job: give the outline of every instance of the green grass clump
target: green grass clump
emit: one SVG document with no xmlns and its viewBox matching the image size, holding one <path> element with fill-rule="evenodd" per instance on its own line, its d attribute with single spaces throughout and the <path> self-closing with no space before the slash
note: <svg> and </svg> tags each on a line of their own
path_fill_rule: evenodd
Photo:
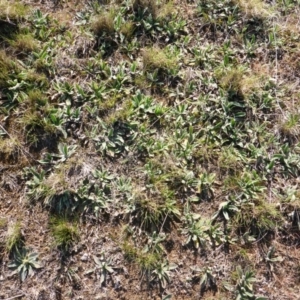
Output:
<svg viewBox="0 0 300 300">
<path fill-rule="evenodd" d="M 28 11 L 28 8 L 20 1 L 0 0 L 0 20 L 5 20 L 16 21 L 24 17 Z"/>
<path fill-rule="evenodd" d="M 0 220 L 0 229 L 4 229 L 6 227 L 7 223 L 7 219 L 3 217 L 1 217 Z"/>
<path fill-rule="evenodd" d="M 32 35 L 28 34 L 19 34 L 15 36 L 13 40 L 10 40 L 10 45 L 19 53 L 29 53 L 38 49 L 38 45 L 37 42 Z"/>
<path fill-rule="evenodd" d="M 0 51 L 0 71 L 1 69 L 0 76 L 0 89 L 8 87 L 8 85 L 7 81 L 9 80 L 10 76 L 11 75 L 17 71 L 17 67 L 15 62 L 7 55 L 5 51 L 1 50 Z"/>
<path fill-rule="evenodd" d="M 283 140 L 287 140 L 290 144 L 295 143 L 299 141 L 300 133 L 300 115 L 296 113 L 286 113 L 282 118 L 282 119 L 279 125 L 279 132 Z"/>
<path fill-rule="evenodd" d="M 115 14 L 114 10 L 112 10 L 108 12 L 103 12 L 95 17 L 91 25 L 91 28 L 95 35 L 98 37 L 102 36 L 104 34 L 111 36 L 114 32 L 115 31 L 114 26 L 114 20 Z"/>
<path fill-rule="evenodd" d="M 17 137 L 12 137 L 12 136 L 8 138 L 1 138 L 0 136 L 0 156 L 2 157 L 3 161 L 6 160 L 12 160 L 18 156 L 19 149 L 20 143 Z"/>
<path fill-rule="evenodd" d="M 266 18 L 272 16 L 274 13 L 274 9 L 270 6 L 267 5 L 264 1 L 260 0 L 253 0 L 249 1 L 241 0 L 237 0 L 235 1 L 241 10 L 245 13 L 247 17 L 251 18 Z"/>
<path fill-rule="evenodd" d="M 224 89 L 231 93 L 240 94 L 242 94 L 242 81 L 244 74 L 245 73 L 243 68 L 241 67 L 239 68 L 233 68 L 226 70 L 220 71 L 222 72 L 216 74 L 220 82 L 220 86 Z"/>
<path fill-rule="evenodd" d="M 277 226 L 281 224 L 282 218 L 279 211 L 274 204 L 271 204 L 264 201 L 258 201 L 254 203 L 246 203 L 241 206 L 241 210 L 235 217 L 233 221 L 234 228 L 235 227 L 243 232 L 249 232 L 256 237 L 262 237 L 266 232 L 270 231 L 274 231 Z"/>
<path fill-rule="evenodd" d="M 10 253 L 15 250 L 20 248 L 20 247 L 23 243 L 23 238 L 21 224 L 20 222 L 16 222 L 8 227 L 8 230 L 6 240 L 5 250 L 9 253 Z"/>
<path fill-rule="evenodd" d="M 51 219 L 50 223 L 50 227 L 54 240 L 54 242 L 55 246 L 64 251 L 65 251 L 69 250 L 72 245 L 79 240 L 79 231 L 77 225 L 78 224 L 72 223 L 65 219 L 55 217 Z"/>
<path fill-rule="evenodd" d="M 136 264 L 143 274 L 143 272 L 145 272 L 153 270 L 156 265 L 159 261 L 161 257 L 158 253 L 151 253 L 143 251 L 135 247 L 130 243 L 129 242 L 125 242 L 122 246 L 122 250 L 125 257 L 129 262 L 132 262 Z"/>
<path fill-rule="evenodd" d="M 131 38 L 133 34 L 135 29 L 134 22 L 130 21 L 127 22 L 121 26 L 120 31 L 127 39 Z"/>
<path fill-rule="evenodd" d="M 151 48 L 147 48 L 143 50 L 143 62 L 144 70 L 148 72 L 151 72 L 157 70 L 162 70 L 166 71 L 175 67 L 176 67 L 177 62 L 175 58 L 169 58 L 164 51 L 164 50 L 160 49 L 157 47 L 153 47 Z"/>
<path fill-rule="evenodd" d="M 34 90 L 30 90 L 28 93 L 28 99 L 32 107 L 33 106 L 43 106 L 47 104 L 47 98 L 40 90 L 36 90 L 36 89 Z"/>
</svg>

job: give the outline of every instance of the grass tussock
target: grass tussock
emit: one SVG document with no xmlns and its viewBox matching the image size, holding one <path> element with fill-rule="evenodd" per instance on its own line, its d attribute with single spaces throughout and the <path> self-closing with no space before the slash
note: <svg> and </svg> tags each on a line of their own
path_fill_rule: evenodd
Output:
<svg viewBox="0 0 300 300">
<path fill-rule="evenodd" d="M 300 115 L 297 113 L 287 113 L 281 117 L 281 120 L 279 124 L 278 131 L 282 138 L 292 144 L 298 142 L 300 137 Z"/>
<path fill-rule="evenodd" d="M 17 21 L 25 17 L 28 12 L 29 9 L 20 1 L 0 0 L 0 20 L 13 21 Z"/>
<path fill-rule="evenodd" d="M 79 238 L 79 231 L 77 225 L 77 224 L 69 222 L 68 220 L 61 218 L 53 217 L 50 222 L 50 228 L 52 235 L 54 239 L 54 245 L 59 248 L 65 251 L 66 251 L 76 242 L 78 242 Z"/>
<path fill-rule="evenodd" d="M 151 15 L 154 20 L 157 16 L 158 12 L 158 7 L 155 0 L 134 0 L 132 6 L 133 6 L 133 10 L 138 14 L 142 14 Z"/>
<path fill-rule="evenodd" d="M 107 12 L 103 12 L 96 16 L 92 22 L 91 27 L 91 28 L 93 32 L 97 37 L 101 37 L 104 34 L 109 35 L 107 36 L 113 35 L 115 31 L 114 25 L 115 11 L 113 10 L 111 10 Z"/>
<path fill-rule="evenodd" d="M 147 48 L 143 50 L 143 66 L 145 71 L 150 72 L 151 72 L 155 70 L 165 70 L 165 71 L 172 68 L 175 68 L 177 63 L 176 59 L 172 57 L 172 58 L 168 57 L 165 52 L 161 49 L 157 47 L 152 47 L 154 48 Z"/>
<path fill-rule="evenodd" d="M 8 82 L 10 75 L 13 75 L 18 69 L 14 60 L 8 56 L 4 50 L 0 50 L 0 70 L 1 68 L 0 77 L 0 88 L 4 88 L 8 86 Z"/>
<path fill-rule="evenodd" d="M 38 43 L 38 41 L 34 39 L 34 37 L 30 34 L 19 34 L 12 38 L 14 39 L 9 41 L 11 46 L 12 46 L 17 53 L 25 53 L 25 54 L 35 51 L 39 48 Z"/>
<path fill-rule="evenodd" d="M 237 94 L 242 94 L 243 83 L 243 79 L 245 72 L 244 68 L 242 66 L 241 68 L 237 67 L 238 68 L 232 68 L 228 70 L 221 70 L 223 71 L 217 73 L 217 78 L 219 78 L 220 82 L 220 86 L 226 90 Z"/>
<path fill-rule="evenodd" d="M 135 29 L 135 25 L 133 21 L 129 21 L 127 22 L 121 26 L 120 30 L 120 34 L 121 33 L 128 39 L 132 37 Z"/>
<path fill-rule="evenodd" d="M 0 124 L 0 213 L 0 245 L 1 285 L 1 298 L 10 299 L 11 286 L 19 286 L 17 273 L 21 274 L 27 299 L 79 298 L 86 299 L 104 298 L 117 299 L 153 298 L 166 299 L 261 299 L 266 296 L 275 299 L 296 299 L 298 295 L 299 271 L 297 267 L 300 223 L 299 178 L 300 174 L 299 51 L 300 40 L 298 18 L 300 8 L 296 1 L 232 0 L 167 1 L 163 0 L 39 1 L 35 0 L 17 1 L 0 0 Z M 38 273 L 38 257 L 45 261 L 44 270 Z M 37 289 L 25 289 L 33 286 L 38 277 L 40 284 Z M 55 281 L 54 289 L 40 290 Z M 10 274 L 9 266 L 17 272 Z M 276 251 L 267 251 L 274 246 Z"/>
<path fill-rule="evenodd" d="M 271 17 L 274 15 L 274 11 L 272 7 L 265 2 L 261 0 L 253 0 L 249 1 L 243 0 L 236 0 L 236 1 L 240 8 L 245 14 L 247 17 L 252 18 L 254 17 L 259 18 L 266 18 Z"/>
<path fill-rule="evenodd" d="M 19 222 L 15 222 L 17 223 L 10 224 L 8 228 L 6 239 L 6 241 L 5 250 L 9 253 L 20 248 L 23 244 L 23 237 L 21 223 Z"/>
</svg>

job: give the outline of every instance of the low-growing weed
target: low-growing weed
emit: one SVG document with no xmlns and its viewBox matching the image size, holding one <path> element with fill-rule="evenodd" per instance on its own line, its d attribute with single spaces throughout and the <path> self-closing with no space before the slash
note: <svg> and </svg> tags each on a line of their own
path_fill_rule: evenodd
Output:
<svg viewBox="0 0 300 300">
<path fill-rule="evenodd" d="M 34 271 L 43 267 L 41 263 L 39 262 L 38 257 L 38 253 L 30 251 L 32 250 L 30 249 L 23 248 L 14 252 L 14 258 L 13 262 L 9 263 L 8 267 L 16 270 L 11 274 L 15 274 L 18 273 L 20 277 L 21 282 L 23 282 L 28 276 L 30 277 L 34 275 Z"/>
<path fill-rule="evenodd" d="M 105 286 L 106 284 L 108 275 L 112 275 L 113 271 L 114 272 L 112 263 L 111 259 L 106 259 L 104 254 L 102 253 L 100 257 L 100 258 L 94 255 L 93 258 L 95 264 L 95 268 L 92 269 L 87 271 L 85 274 L 89 274 L 96 273 L 97 278 L 100 282 L 100 286 Z"/>
<path fill-rule="evenodd" d="M 193 243 L 194 246 L 197 250 L 200 246 L 202 248 L 206 248 L 209 238 L 208 231 L 210 226 L 210 222 L 209 220 L 201 219 L 201 215 L 191 213 L 187 211 L 185 214 L 184 219 L 185 226 L 182 232 L 187 238 L 186 239 L 185 244 Z"/>
<path fill-rule="evenodd" d="M 28 11 L 28 6 L 26 6 L 20 2 L 12 2 L 8 0 L 1 0 L 0 3 L 0 20 L 4 20 L 19 21 L 23 19 L 26 15 Z"/>
<path fill-rule="evenodd" d="M 153 271 L 152 272 L 152 280 L 156 280 L 159 282 L 161 289 L 165 289 L 170 282 L 171 278 L 171 271 L 175 270 L 178 266 L 175 264 L 169 264 L 169 262 L 167 261 L 163 261 L 157 263 Z"/>
<path fill-rule="evenodd" d="M 241 266 L 237 266 L 235 271 L 233 275 L 235 281 L 235 285 L 231 285 L 227 283 L 224 283 L 224 287 L 228 290 L 232 292 L 236 300 L 267 300 L 268 298 L 257 296 L 259 297 L 256 296 L 254 290 L 253 285 L 256 281 L 254 273 L 252 270 L 248 269 L 242 270 Z"/>
</svg>

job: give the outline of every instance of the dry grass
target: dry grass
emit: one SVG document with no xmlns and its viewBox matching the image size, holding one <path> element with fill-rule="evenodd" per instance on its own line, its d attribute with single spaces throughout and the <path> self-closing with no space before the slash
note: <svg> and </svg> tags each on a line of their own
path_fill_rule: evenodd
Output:
<svg viewBox="0 0 300 300">
<path fill-rule="evenodd" d="M 0 88 L 4 88 L 8 86 L 7 80 L 9 79 L 9 75 L 12 75 L 18 69 L 15 62 L 7 55 L 5 51 L 1 50 L 0 51 L 0 71 L 1 69 L 0 76 Z"/>
<path fill-rule="evenodd" d="M 91 28 L 95 35 L 98 37 L 102 36 L 104 34 L 111 35 L 113 34 L 115 30 L 114 27 L 114 22 L 115 12 L 116 11 L 112 10 L 108 12 L 104 12 L 96 16 L 93 21 L 91 25 Z"/>
<path fill-rule="evenodd" d="M 29 53 L 33 51 L 36 51 L 39 47 L 38 41 L 34 39 L 32 35 L 30 34 L 19 34 L 13 38 L 14 39 L 9 41 L 11 46 L 12 46 L 17 53 L 25 53 L 25 54 Z"/>
<path fill-rule="evenodd" d="M 153 71 L 157 69 L 162 70 L 168 70 L 168 69 L 176 67 L 176 59 L 174 58 L 170 58 L 165 54 L 164 50 L 161 49 L 157 47 L 152 47 L 154 48 L 147 48 L 143 49 L 143 66 L 145 71 Z"/>
<path fill-rule="evenodd" d="M 254 18 L 252 17 L 261 18 L 269 18 L 274 16 L 274 9 L 269 5 L 265 2 L 261 0 L 253 0 L 249 1 L 245 0 L 235 0 L 239 6 L 246 15 L 247 17 Z"/>
<path fill-rule="evenodd" d="M 23 243 L 23 236 L 22 232 L 21 223 L 19 222 L 15 222 L 17 223 L 9 224 L 9 225 L 7 233 L 5 250 L 9 253 L 14 250 L 18 249 Z"/>
<path fill-rule="evenodd" d="M 20 1 L 2 0 L 0 0 L 0 20 L 7 20 L 8 22 L 13 21 L 17 21 L 21 19 L 27 14 L 29 9 Z"/>
<path fill-rule="evenodd" d="M 147 14 L 151 15 L 154 19 L 157 17 L 158 11 L 158 7 L 155 0 L 134 0 L 132 5 L 135 12 L 144 12 Z"/>
<path fill-rule="evenodd" d="M 1 138 L 0 136 L 0 155 L 1 155 L 3 159 L 12 160 L 16 159 L 19 153 L 20 142 L 18 138 L 13 136 L 11 136 L 7 138 Z"/>
</svg>

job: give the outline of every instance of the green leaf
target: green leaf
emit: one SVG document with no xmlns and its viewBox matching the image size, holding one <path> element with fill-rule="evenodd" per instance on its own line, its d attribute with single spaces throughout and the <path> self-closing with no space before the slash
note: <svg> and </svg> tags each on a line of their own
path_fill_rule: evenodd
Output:
<svg viewBox="0 0 300 300">
<path fill-rule="evenodd" d="M 201 276 L 200 285 L 201 286 L 203 286 L 205 282 L 206 285 L 207 278 L 207 274 L 205 272 L 205 274 Z"/>
<path fill-rule="evenodd" d="M 96 269 L 94 268 L 95 269 L 90 269 L 88 270 L 83 274 L 88 275 L 89 275 L 95 272 Z"/>
<path fill-rule="evenodd" d="M 233 286 L 227 282 L 223 282 L 223 285 L 226 290 L 233 292 L 234 290 L 234 286 Z"/>
<path fill-rule="evenodd" d="M 222 212 L 225 219 L 228 221 L 230 220 L 228 212 L 223 210 Z"/>
<path fill-rule="evenodd" d="M 101 266 L 102 264 L 101 260 L 96 256 L 94 254 L 93 256 L 94 261 L 97 265 Z"/>
<path fill-rule="evenodd" d="M 100 284 L 102 285 L 105 281 L 105 279 L 106 277 L 104 272 L 102 272 L 100 278 Z"/>
<path fill-rule="evenodd" d="M 22 282 L 26 279 L 28 272 L 27 270 L 23 268 L 20 274 L 20 278 Z"/>
<path fill-rule="evenodd" d="M 109 273 L 113 273 L 114 272 L 113 268 L 109 267 L 111 266 L 106 266 L 105 268 Z"/>
<path fill-rule="evenodd" d="M 170 264 L 169 265 L 169 270 L 175 270 L 178 266 L 176 264 L 172 263 Z"/>
</svg>

